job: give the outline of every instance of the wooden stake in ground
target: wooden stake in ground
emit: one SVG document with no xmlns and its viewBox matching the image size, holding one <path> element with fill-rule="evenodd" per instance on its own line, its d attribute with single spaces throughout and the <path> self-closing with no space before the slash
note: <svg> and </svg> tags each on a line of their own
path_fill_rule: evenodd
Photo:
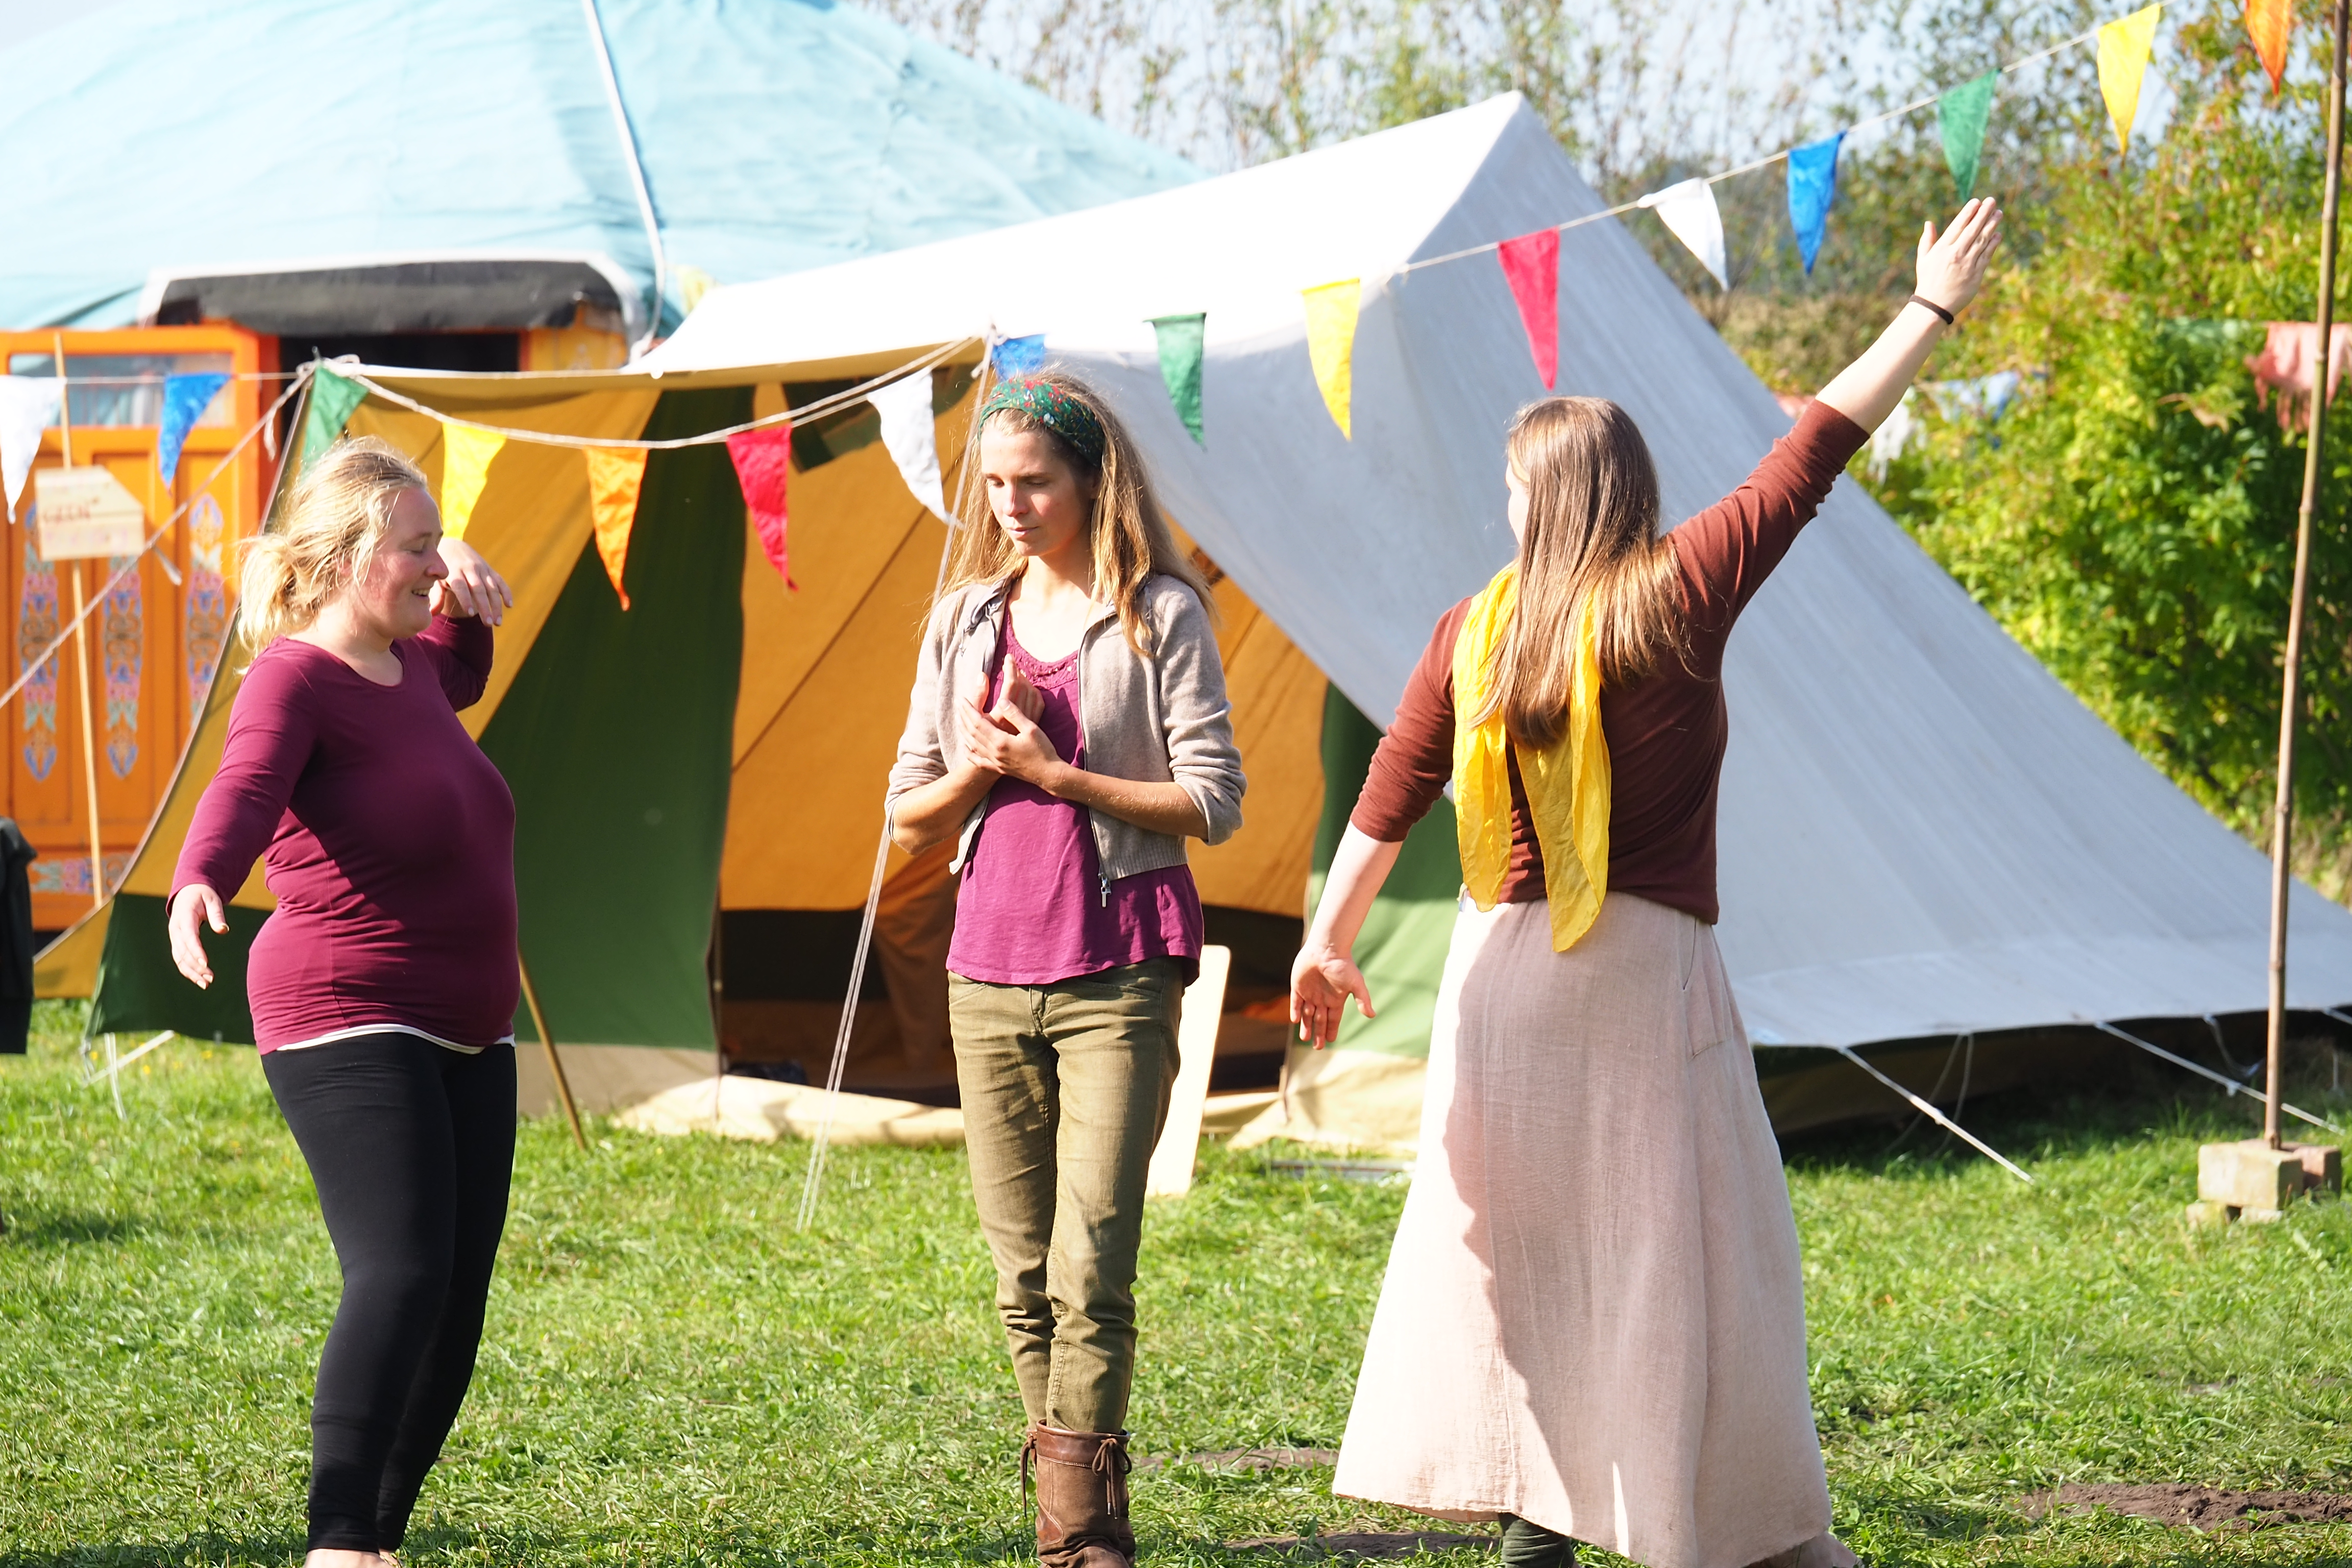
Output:
<svg viewBox="0 0 2352 1568">
<path fill-rule="evenodd" d="M 541 1038 L 553 1081 L 577 1147 L 584 1152 L 587 1147 L 582 1125 L 561 1059 L 527 968 L 519 951 L 518 964 L 522 992 L 535 1029 Z"/>
<path fill-rule="evenodd" d="M 2331 358 L 2342 155 L 2347 18 L 2352 0 L 2336 0 L 2333 19 L 2326 134 L 2327 157 L 2324 194 L 2314 384 L 2311 397 L 2305 471 L 2298 513 L 2290 617 L 2284 657 L 2283 701 L 2275 797 L 2269 970 L 2264 1140 L 2271 1150 L 2282 1149 L 2281 1116 L 2290 857 L 2293 823 L 2293 780 L 2302 645 L 2313 522 L 2319 497 L 2329 388 L 2326 368 Z"/>
</svg>

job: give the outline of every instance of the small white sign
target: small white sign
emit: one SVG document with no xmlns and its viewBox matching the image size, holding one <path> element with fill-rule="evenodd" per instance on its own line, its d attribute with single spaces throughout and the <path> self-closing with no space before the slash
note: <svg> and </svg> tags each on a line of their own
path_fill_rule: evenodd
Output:
<svg viewBox="0 0 2352 1568">
<path fill-rule="evenodd" d="M 34 476 L 37 507 L 37 548 L 42 560 L 53 561 L 139 554 L 145 543 L 146 515 L 142 504 L 103 467 L 37 469 Z"/>
</svg>

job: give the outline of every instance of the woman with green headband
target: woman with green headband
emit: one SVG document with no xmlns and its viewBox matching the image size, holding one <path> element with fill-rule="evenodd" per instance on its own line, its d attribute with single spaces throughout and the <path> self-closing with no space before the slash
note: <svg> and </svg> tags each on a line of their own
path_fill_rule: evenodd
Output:
<svg viewBox="0 0 2352 1568">
<path fill-rule="evenodd" d="M 1186 860 L 1186 838 L 1221 843 L 1238 828 L 1244 784 L 1204 582 L 1178 549 L 1136 448 L 1101 398 L 1073 376 L 1052 371 L 1003 382 L 982 407 L 964 458 L 983 479 L 959 528 L 929 624 L 886 808 L 894 841 L 911 854 L 955 835 L 961 883 L 949 956 L 950 1020 L 977 1208 L 998 1272 L 997 1301 L 1029 1423 L 1022 1468 L 1035 1468 L 1038 1556 L 1046 1568 L 1128 1568 L 1136 1552 L 1127 1510 L 1125 1415 L 1133 1377 L 1135 1277 L 1149 1163 L 1176 1078 L 1179 1005 L 1202 952 L 1202 910 Z"/>
</svg>

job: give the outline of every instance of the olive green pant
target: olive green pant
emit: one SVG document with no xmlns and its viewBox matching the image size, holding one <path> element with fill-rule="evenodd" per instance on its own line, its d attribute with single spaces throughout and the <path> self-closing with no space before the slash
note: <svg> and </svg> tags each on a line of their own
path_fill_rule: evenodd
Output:
<svg viewBox="0 0 2352 1568">
<path fill-rule="evenodd" d="M 950 974 L 950 1013 L 977 1211 L 999 1277 L 996 1299 L 1027 1417 L 1072 1432 L 1121 1431 L 1132 1383 L 1136 1338 L 1133 1294 L 1150 1158 L 1166 1115 L 1178 1065 L 1178 1025 L 1183 984 L 1176 961 L 1164 958 L 1042 986 L 993 984 Z"/>
</svg>

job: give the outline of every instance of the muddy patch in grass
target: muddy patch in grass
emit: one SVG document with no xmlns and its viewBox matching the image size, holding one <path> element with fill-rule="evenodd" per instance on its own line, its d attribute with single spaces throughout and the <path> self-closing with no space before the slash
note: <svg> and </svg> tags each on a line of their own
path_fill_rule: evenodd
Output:
<svg viewBox="0 0 2352 1568">
<path fill-rule="evenodd" d="M 2256 1529 L 2277 1524 L 2352 1522 L 2352 1496 L 2303 1491 L 2234 1491 L 2180 1483 L 2152 1484 L 2071 1484 L 2020 1499 L 2020 1506 L 2029 1516 L 2039 1519 L 2053 1512 L 2081 1512 L 2098 1508 L 2202 1531 Z"/>
</svg>

